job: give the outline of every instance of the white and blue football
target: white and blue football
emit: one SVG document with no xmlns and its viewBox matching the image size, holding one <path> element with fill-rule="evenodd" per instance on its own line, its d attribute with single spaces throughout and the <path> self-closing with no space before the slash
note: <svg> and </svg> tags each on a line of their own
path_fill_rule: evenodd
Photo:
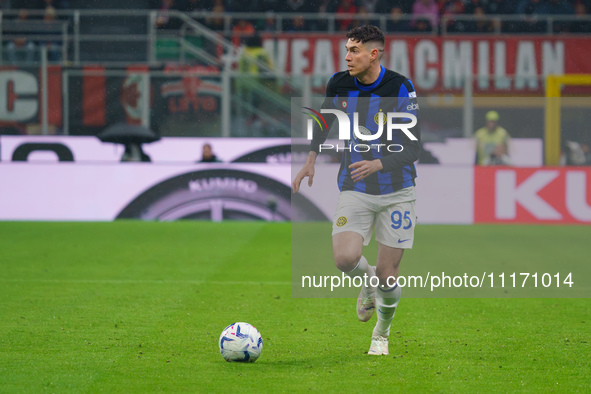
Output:
<svg viewBox="0 0 591 394">
<path fill-rule="evenodd" d="M 225 328 L 220 336 L 219 343 L 220 352 L 226 361 L 231 362 L 255 362 L 259 357 L 263 348 L 263 340 L 258 330 L 253 326 L 248 323 L 242 322 L 238 322 L 230 325 Z"/>
</svg>

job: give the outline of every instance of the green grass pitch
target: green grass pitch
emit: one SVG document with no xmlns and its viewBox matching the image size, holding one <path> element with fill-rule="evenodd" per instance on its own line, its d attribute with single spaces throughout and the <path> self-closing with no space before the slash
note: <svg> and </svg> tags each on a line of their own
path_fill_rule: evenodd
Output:
<svg viewBox="0 0 591 394">
<path fill-rule="evenodd" d="M 375 316 L 370 323 L 357 322 L 353 299 L 291 299 L 290 282 L 290 227 L 289 223 L 231 222 L 225 223 L 191 222 L 164 223 L 124 221 L 111 223 L 0 223 L 0 392 L 227 392 L 232 391 L 269 392 L 373 392 L 475 392 L 522 391 L 591 392 L 591 301 L 585 299 L 403 298 L 397 311 L 391 335 L 390 356 L 374 357 L 366 355 Z M 538 240 L 556 248 L 556 255 L 589 263 L 591 226 L 548 227 L 490 226 L 418 226 L 414 250 L 406 254 L 401 265 L 432 261 L 449 262 L 503 245 L 522 252 L 507 254 L 503 259 L 548 258 L 548 252 L 528 248 L 528 242 L 514 240 L 515 231 L 534 231 Z M 248 321 L 257 327 L 264 337 L 264 351 L 255 364 L 226 363 L 218 352 L 218 338 L 223 328 L 234 321 Z M 472 240 L 458 245 L 452 241 L 473 235 Z"/>
</svg>

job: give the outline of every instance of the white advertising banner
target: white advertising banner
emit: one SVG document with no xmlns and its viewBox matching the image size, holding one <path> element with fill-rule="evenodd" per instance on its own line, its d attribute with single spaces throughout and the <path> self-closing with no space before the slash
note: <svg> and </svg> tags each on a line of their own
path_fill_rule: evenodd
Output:
<svg viewBox="0 0 591 394">
<path fill-rule="evenodd" d="M 292 169 L 301 166 L 290 162 L 306 150 L 306 145 L 293 145 L 290 139 L 223 139 L 167 138 L 152 144 L 146 144 L 144 150 L 151 158 L 151 162 L 119 162 L 124 149 L 116 145 L 103 143 L 92 137 L 33 137 L 1 136 L 0 141 L 0 220 L 110 221 L 119 218 L 134 218 L 148 220 L 202 219 L 207 220 L 332 220 L 338 192 L 336 178 L 340 164 L 318 160 L 313 188 L 309 188 L 305 180 L 299 194 L 291 193 Z M 417 192 L 417 213 L 420 223 L 459 224 L 498 222 L 525 223 L 591 223 L 590 214 L 591 181 L 589 168 L 507 167 L 474 167 L 469 164 L 418 165 Z M 219 161 L 214 163 L 198 163 L 204 143 L 211 143 Z M 433 150 L 443 158 L 442 151 Z M 459 145 L 447 144 L 454 149 Z"/>
</svg>

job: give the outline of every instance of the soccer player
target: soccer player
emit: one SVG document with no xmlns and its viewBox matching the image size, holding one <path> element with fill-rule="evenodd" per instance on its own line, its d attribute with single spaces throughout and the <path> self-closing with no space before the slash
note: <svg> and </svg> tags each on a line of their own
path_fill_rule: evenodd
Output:
<svg viewBox="0 0 591 394">
<path fill-rule="evenodd" d="M 404 249 L 409 249 L 413 246 L 415 221 L 415 184 L 416 170 L 413 163 L 418 159 L 420 150 L 420 132 L 417 126 L 409 130 L 415 139 L 399 129 L 392 130 L 392 140 L 387 140 L 386 126 L 380 138 L 369 141 L 362 141 L 351 131 L 351 139 L 347 142 L 338 176 L 339 198 L 333 222 L 332 240 L 334 261 L 338 269 L 353 277 L 365 277 L 368 284 L 371 277 L 378 276 L 379 282 L 377 288 L 370 285 L 362 287 L 357 303 L 357 313 L 359 320 L 366 322 L 372 317 L 377 303 L 377 322 L 372 334 L 371 344 L 368 355 L 387 355 L 390 328 L 402 291 L 395 281 Z M 409 79 L 393 71 L 386 69 L 379 63 L 384 51 L 385 41 L 383 33 L 375 26 L 366 25 L 355 28 L 347 33 L 346 54 L 347 71 L 334 73 L 328 83 L 322 109 L 344 109 L 352 121 L 354 112 L 358 113 L 359 129 L 375 135 L 378 130 L 378 121 L 385 123 L 386 112 L 405 112 L 416 116 L 418 108 L 415 89 Z M 293 181 L 293 192 L 297 193 L 304 178 L 308 176 L 308 185 L 312 187 L 315 162 L 321 145 L 327 139 L 327 133 L 315 128 L 307 161 Z M 378 246 L 377 265 L 372 267 L 362 254 L 363 246 L 368 244 L 375 229 Z M 371 150 L 354 149 L 356 144 L 370 144 Z M 404 149 L 386 149 L 384 145 L 400 144 Z M 335 116 L 325 115 L 327 122 L 334 122 Z M 409 118 L 401 118 L 398 123 L 409 123 Z M 385 113 L 378 116 L 379 110 Z"/>
</svg>

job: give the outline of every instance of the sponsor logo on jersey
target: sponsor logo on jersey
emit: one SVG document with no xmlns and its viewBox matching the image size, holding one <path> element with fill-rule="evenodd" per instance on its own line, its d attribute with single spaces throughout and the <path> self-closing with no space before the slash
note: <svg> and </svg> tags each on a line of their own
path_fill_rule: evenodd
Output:
<svg viewBox="0 0 591 394">
<path fill-rule="evenodd" d="M 410 111 L 414 110 L 418 110 L 419 108 L 419 107 L 418 103 L 413 103 L 409 105 L 405 108 Z"/>
</svg>

